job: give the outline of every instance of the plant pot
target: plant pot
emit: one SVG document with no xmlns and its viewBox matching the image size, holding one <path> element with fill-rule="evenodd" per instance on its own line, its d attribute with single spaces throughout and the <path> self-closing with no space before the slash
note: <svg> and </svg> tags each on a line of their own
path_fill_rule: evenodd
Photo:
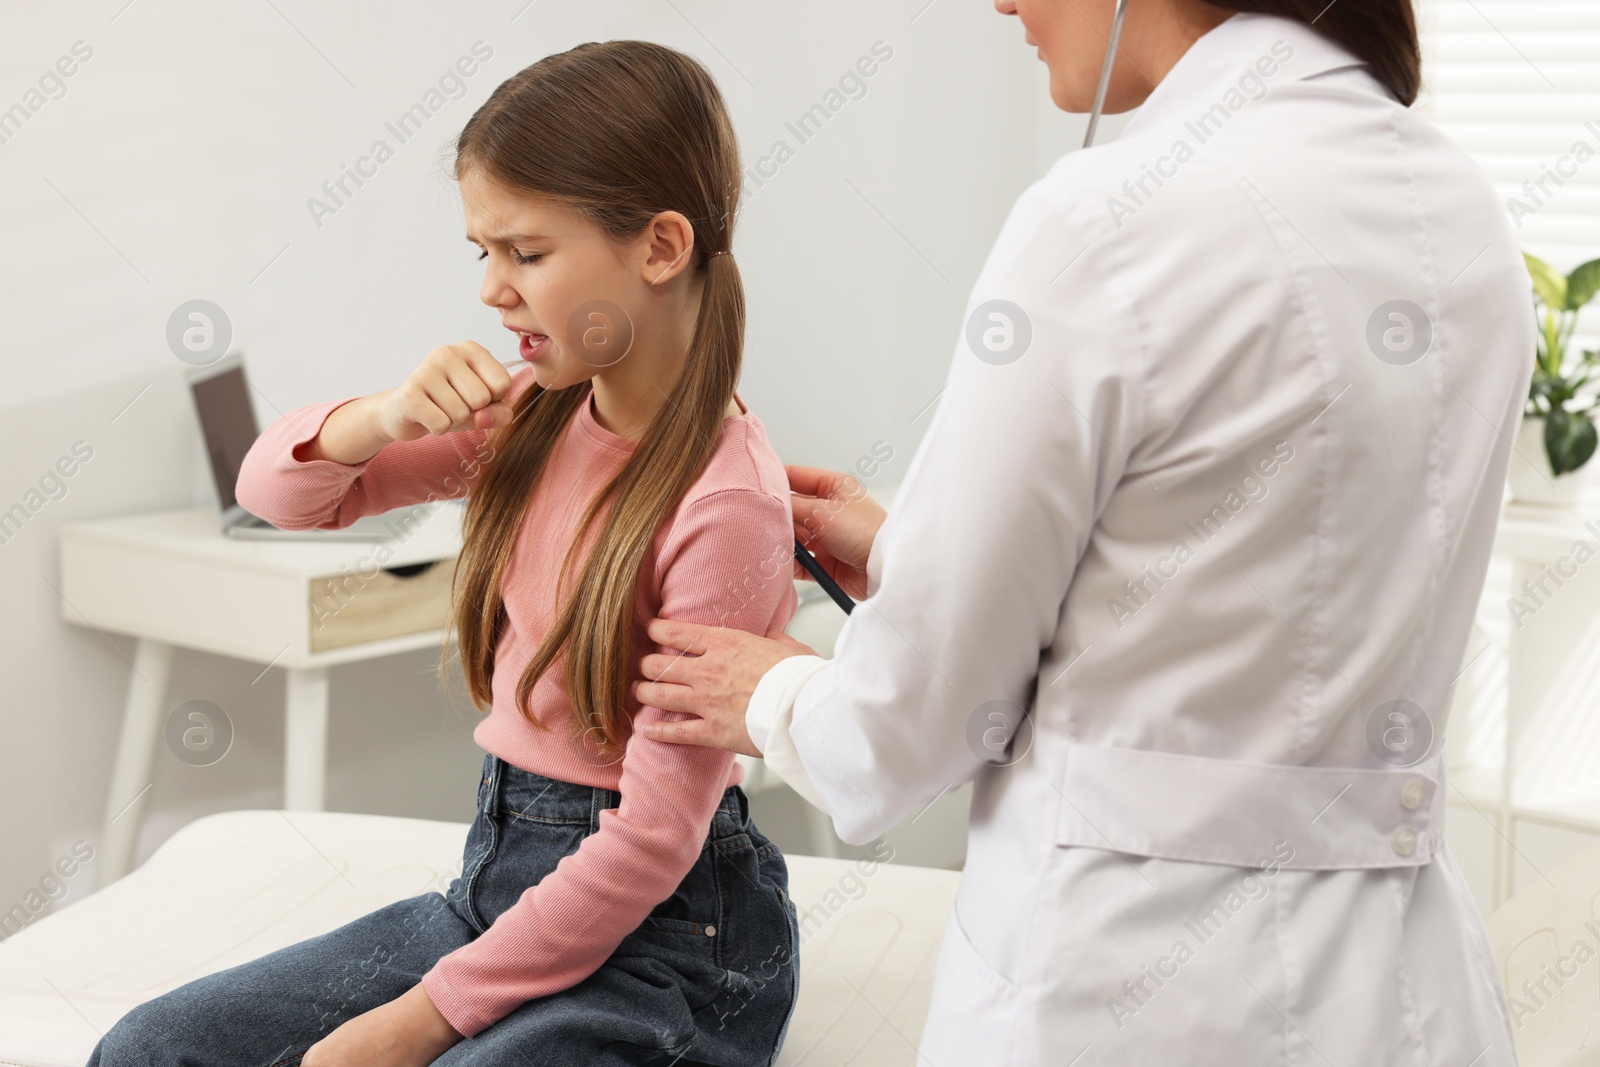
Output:
<svg viewBox="0 0 1600 1067">
<path fill-rule="evenodd" d="M 1510 461 L 1508 478 L 1513 500 L 1519 503 L 1557 507 L 1569 507 L 1575 504 L 1587 483 L 1591 463 L 1559 476 L 1553 475 L 1544 441 L 1545 419 L 1537 416 L 1524 416 Z"/>
</svg>

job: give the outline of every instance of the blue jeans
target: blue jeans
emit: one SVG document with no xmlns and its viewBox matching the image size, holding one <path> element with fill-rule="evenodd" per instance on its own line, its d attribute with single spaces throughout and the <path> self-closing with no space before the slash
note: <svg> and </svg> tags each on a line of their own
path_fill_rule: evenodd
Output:
<svg viewBox="0 0 1600 1067">
<path fill-rule="evenodd" d="M 489 753 L 484 761 L 476 815 L 467 835 L 461 873 L 443 894 L 432 892 L 391 904 L 327 933 L 185 984 L 134 1008 L 103 1037 L 88 1061 L 90 1067 L 287 1067 L 298 1064 L 307 1048 L 347 1020 L 402 995 L 442 956 L 471 941 L 598 828 L 600 811 L 620 805 L 617 791 L 562 782 L 522 770 Z M 787 1032 L 798 989 L 799 921 L 787 893 L 787 868 L 780 850 L 750 822 L 747 796 L 735 785 L 725 790 L 699 857 L 676 891 L 631 932 L 598 970 L 572 987 L 525 1002 L 473 1038 L 462 1040 L 433 1062 L 440 1067 L 491 1065 L 771 1065 Z"/>
</svg>

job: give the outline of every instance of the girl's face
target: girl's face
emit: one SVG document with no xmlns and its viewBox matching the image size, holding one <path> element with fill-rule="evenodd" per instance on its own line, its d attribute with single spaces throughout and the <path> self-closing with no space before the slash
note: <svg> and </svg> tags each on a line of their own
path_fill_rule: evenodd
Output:
<svg viewBox="0 0 1600 1067">
<path fill-rule="evenodd" d="M 632 244 L 619 244 L 574 210 L 509 189 L 470 169 L 460 180 L 468 240 L 484 250 L 485 273 L 479 299 L 499 311 L 504 326 L 518 334 L 521 357 L 532 365 L 537 383 L 545 388 L 559 389 L 590 379 L 621 363 L 633 345 L 635 331 L 651 304 L 643 270 L 648 253 Z"/>
</svg>

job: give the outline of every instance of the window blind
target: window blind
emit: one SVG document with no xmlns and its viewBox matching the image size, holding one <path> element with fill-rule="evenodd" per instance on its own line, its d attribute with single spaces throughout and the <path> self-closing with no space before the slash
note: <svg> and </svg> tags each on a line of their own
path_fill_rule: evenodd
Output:
<svg viewBox="0 0 1600 1067">
<path fill-rule="evenodd" d="M 1424 90 L 1417 106 L 1482 165 L 1515 223 L 1522 248 L 1564 271 L 1600 255 L 1600 3 L 1595 0 L 1418 0 L 1418 15 L 1424 55 Z M 1581 318 L 1577 344 L 1587 349 L 1600 345 L 1600 310 L 1592 305 Z"/>
</svg>

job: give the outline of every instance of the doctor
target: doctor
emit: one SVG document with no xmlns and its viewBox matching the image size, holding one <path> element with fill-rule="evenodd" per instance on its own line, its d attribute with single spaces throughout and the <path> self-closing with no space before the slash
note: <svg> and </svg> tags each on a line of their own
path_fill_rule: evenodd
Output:
<svg viewBox="0 0 1600 1067">
<path fill-rule="evenodd" d="M 887 517 L 845 475 L 791 467 L 797 535 L 858 598 L 830 662 L 790 639 L 654 620 L 638 699 L 696 715 L 651 736 L 762 755 L 854 844 L 871 841 L 958 784 L 973 782 L 968 858 L 939 954 L 919 1062 L 937 1067 L 1184 1064 L 1481 1067 L 1514 1063 L 1511 1031 L 1487 934 L 1446 842 L 1442 732 L 1482 585 L 1535 347 L 1529 285 L 1505 211 L 1479 168 L 1410 107 L 1419 87 L 1418 51 L 1410 0 L 1130 0 L 1106 110 L 1140 109 L 1117 141 L 1065 156 L 1019 198 L 976 281 L 937 409 Z M 997 0 L 1049 68 L 1051 99 L 1068 112 L 1091 108 L 1114 0 Z"/>
</svg>

